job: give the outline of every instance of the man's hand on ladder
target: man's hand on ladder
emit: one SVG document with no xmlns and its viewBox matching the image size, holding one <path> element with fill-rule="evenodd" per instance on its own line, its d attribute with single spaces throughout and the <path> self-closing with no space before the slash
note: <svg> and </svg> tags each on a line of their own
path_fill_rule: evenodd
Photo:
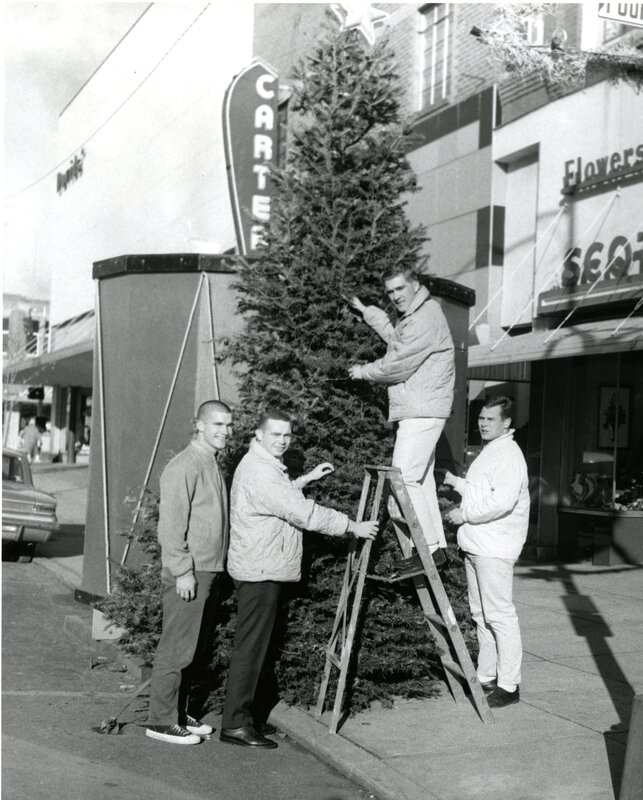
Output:
<svg viewBox="0 0 643 800">
<path fill-rule="evenodd" d="M 353 534 L 355 537 L 373 540 L 379 532 L 379 522 L 376 520 L 364 521 L 360 522 L 349 520 L 348 532 Z"/>
</svg>

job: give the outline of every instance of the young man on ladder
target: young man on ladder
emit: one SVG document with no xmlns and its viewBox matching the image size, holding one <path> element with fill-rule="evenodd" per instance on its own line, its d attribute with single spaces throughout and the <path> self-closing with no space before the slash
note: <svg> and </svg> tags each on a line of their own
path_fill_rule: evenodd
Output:
<svg viewBox="0 0 643 800">
<path fill-rule="evenodd" d="M 396 324 L 392 324 L 386 312 L 375 306 L 366 306 L 356 297 L 351 298 L 350 304 L 387 344 L 387 354 L 371 363 L 350 366 L 349 373 L 354 380 L 365 380 L 387 385 L 389 398 L 389 421 L 398 422 L 392 464 L 401 470 L 411 501 L 436 566 L 440 568 L 445 562 L 446 541 L 436 491 L 434 472 L 436 446 L 452 408 L 455 381 L 454 346 L 446 319 L 440 307 L 412 269 L 395 269 L 384 275 L 386 293 L 401 315 Z M 416 553 L 398 564 L 398 577 L 423 571 L 422 563 Z"/>
</svg>

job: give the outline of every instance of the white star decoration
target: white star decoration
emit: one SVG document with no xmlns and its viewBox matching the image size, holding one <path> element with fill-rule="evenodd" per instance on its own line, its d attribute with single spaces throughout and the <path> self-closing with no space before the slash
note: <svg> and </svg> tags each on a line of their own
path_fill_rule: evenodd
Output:
<svg viewBox="0 0 643 800">
<path fill-rule="evenodd" d="M 369 44 L 373 45 L 376 33 L 376 27 L 381 26 L 389 14 L 372 6 L 372 4 L 363 0 L 355 0 L 351 2 L 331 3 L 331 9 L 342 25 L 342 30 L 349 30 L 356 29 L 361 33 Z"/>
</svg>

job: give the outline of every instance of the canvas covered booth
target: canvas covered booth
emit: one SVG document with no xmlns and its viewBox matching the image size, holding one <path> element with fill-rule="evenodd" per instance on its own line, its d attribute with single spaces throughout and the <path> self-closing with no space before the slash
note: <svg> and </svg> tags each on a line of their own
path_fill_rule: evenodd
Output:
<svg viewBox="0 0 643 800">
<path fill-rule="evenodd" d="M 107 594 L 112 589 L 115 568 L 126 554 L 128 564 L 142 559 L 134 546 L 128 547 L 127 535 L 140 513 L 140 504 L 146 490 L 158 492 L 158 476 L 171 457 L 185 447 L 191 434 L 191 420 L 201 402 L 213 398 L 233 403 L 237 396 L 230 366 L 217 362 L 219 344 L 238 329 L 231 263 L 221 256 L 191 254 L 129 255 L 96 262 L 92 271 L 96 284 L 96 336 L 94 366 L 94 420 L 81 594 L 86 599 Z"/>
</svg>

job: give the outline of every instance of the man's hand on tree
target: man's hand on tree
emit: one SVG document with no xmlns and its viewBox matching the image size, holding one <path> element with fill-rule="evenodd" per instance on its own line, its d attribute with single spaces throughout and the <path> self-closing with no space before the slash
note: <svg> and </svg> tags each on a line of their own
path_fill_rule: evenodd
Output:
<svg viewBox="0 0 643 800">
<path fill-rule="evenodd" d="M 193 573 L 189 573 L 176 578 L 176 591 L 179 597 L 187 602 L 192 601 L 196 596 L 196 592 L 197 582 Z"/>
<path fill-rule="evenodd" d="M 463 524 L 464 522 L 462 511 L 460 507 L 456 507 L 446 512 L 446 518 L 450 523 L 458 526 Z"/>
<path fill-rule="evenodd" d="M 352 365 L 348 370 L 349 376 L 354 380 L 361 380 L 361 369 L 359 365 Z"/>
<path fill-rule="evenodd" d="M 374 539 L 379 531 L 379 524 L 377 520 L 358 522 L 351 520 L 349 522 L 348 532 L 352 533 L 356 538 Z"/>
<path fill-rule="evenodd" d="M 357 311 L 363 314 L 366 309 L 366 307 L 356 295 L 346 298 L 349 305 Z"/>
<path fill-rule="evenodd" d="M 334 472 L 334 468 L 332 464 L 328 462 L 323 462 L 318 465 L 310 472 L 304 476 L 306 484 L 320 479 L 333 472 Z"/>
</svg>

